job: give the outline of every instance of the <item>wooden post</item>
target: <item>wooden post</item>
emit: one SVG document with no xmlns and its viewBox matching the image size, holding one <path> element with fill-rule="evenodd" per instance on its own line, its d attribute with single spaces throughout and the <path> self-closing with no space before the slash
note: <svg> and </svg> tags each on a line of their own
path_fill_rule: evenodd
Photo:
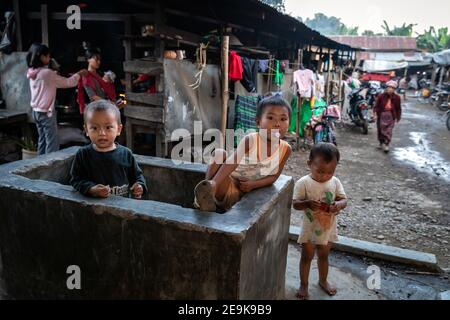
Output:
<svg viewBox="0 0 450 320">
<path fill-rule="evenodd" d="M 272 70 L 274 70 L 275 66 L 274 55 L 270 55 L 269 59 L 269 68 L 268 83 L 267 92 L 269 92 L 271 91 L 272 75 Z"/>
<path fill-rule="evenodd" d="M 343 69 L 341 66 L 339 69 L 339 88 L 338 97 L 338 101 L 341 101 L 342 99 L 342 88 L 343 73 Z M 344 104 L 342 103 L 344 102 L 339 102 L 339 103 L 341 107 L 341 112 Z"/>
<path fill-rule="evenodd" d="M 326 97 L 327 105 L 329 105 L 330 101 L 330 95 L 332 95 L 332 92 L 330 92 L 331 76 L 331 49 L 327 49 L 329 50 L 328 68 L 327 83 L 326 89 L 327 87 Z"/>
<path fill-rule="evenodd" d="M 442 88 L 443 80 L 444 80 L 444 76 L 446 72 L 446 68 L 443 66 L 441 66 L 440 75 L 439 83 L 438 87 L 441 88 Z"/>
<path fill-rule="evenodd" d="M 228 74 L 229 66 L 229 36 L 222 36 L 222 70 L 223 68 L 222 77 L 222 85 L 223 89 L 222 102 L 222 107 L 221 130 L 222 135 L 221 144 L 221 148 L 225 148 L 225 141 L 226 135 L 227 121 L 229 94 L 229 79 L 228 81 L 229 73 Z"/>
<path fill-rule="evenodd" d="M 42 4 L 41 7 L 41 19 L 42 39 L 42 44 L 49 46 L 49 42 L 48 25 L 48 15 L 47 4 Z"/>
<path fill-rule="evenodd" d="M 433 64 L 433 69 L 431 79 L 431 87 L 433 90 L 436 86 L 437 71 L 437 67 L 438 68 L 436 64 Z"/>
<path fill-rule="evenodd" d="M 17 44 L 16 48 L 18 52 L 23 51 L 22 37 L 21 26 L 20 11 L 19 0 L 14 0 L 13 3 L 13 9 L 15 13 L 16 31 L 16 42 Z"/>
<path fill-rule="evenodd" d="M 297 94 L 297 106 L 296 125 L 296 139 L 297 147 L 296 145 L 297 150 L 300 150 L 300 113 L 303 102 L 303 98 L 301 97 Z"/>
</svg>

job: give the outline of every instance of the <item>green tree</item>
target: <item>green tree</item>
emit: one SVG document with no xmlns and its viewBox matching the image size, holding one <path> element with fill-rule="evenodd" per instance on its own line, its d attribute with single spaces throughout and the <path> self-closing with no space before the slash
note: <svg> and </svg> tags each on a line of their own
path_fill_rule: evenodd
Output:
<svg viewBox="0 0 450 320">
<path fill-rule="evenodd" d="M 325 35 L 358 35 L 358 27 L 349 27 L 342 23 L 340 18 L 332 16 L 329 17 L 322 13 L 316 13 L 313 19 L 307 18 L 304 23 L 309 27 Z"/>
<path fill-rule="evenodd" d="M 418 34 L 417 41 L 418 48 L 432 52 L 436 52 L 450 48 L 450 36 L 448 28 L 440 28 L 436 33 L 436 29 L 434 27 L 430 27 L 428 31 L 426 29 L 423 34 Z"/>
<path fill-rule="evenodd" d="M 411 37 L 413 33 L 413 28 L 418 24 L 408 24 L 408 25 L 405 23 L 400 27 L 395 26 L 391 29 L 387 22 L 384 19 L 382 27 L 384 29 L 387 36 L 404 36 Z"/>
</svg>

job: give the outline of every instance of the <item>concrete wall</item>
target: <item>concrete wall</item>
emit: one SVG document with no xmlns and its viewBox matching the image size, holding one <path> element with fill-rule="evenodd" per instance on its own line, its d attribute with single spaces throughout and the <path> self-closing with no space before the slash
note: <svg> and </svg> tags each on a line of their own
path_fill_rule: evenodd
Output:
<svg viewBox="0 0 450 320">
<path fill-rule="evenodd" d="M 6 106 L 7 110 L 22 111 L 29 113 L 29 121 L 32 123 L 30 102 L 31 100 L 31 94 L 28 80 L 26 77 L 27 70 L 26 59 L 26 52 L 14 52 L 8 55 L 4 54 L 0 54 L 0 86 L 3 97 L 6 102 Z"/>
<path fill-rule="evenodd" d="M 3 265 L 3 277 L 9 295 L 13 298 L 55 298 L 84 299 L 102 298 L 135 299 L 276 299 L 284 297 L 284 288 L 291 200 L 293 189 L 292 178 L 283 176 L 271 187 L 255 191 L 248 195 L 225 215 L 200 212 L 180 205 L 190 206 L 193 185 L 204 175 L 205 166 L 191 164 L 175 165 L 169 160 L 141 157 L 137 158 L 144 170 L 153 198 L 170 202 L 139 201 L 117 197 L 101 200 L 86 198 L 73 191 L 70 186 L 65 185 L 67 170 L 77 148 L 73 148 L 43 157 L 0 166 L 0 249 Z M 66 268 L 71 265 L 79 265 L 82 272 L 82 290 L 69 291 L 66 286 Z M 44 178 L 52 181 L 35 180 Z"/>
</svg>

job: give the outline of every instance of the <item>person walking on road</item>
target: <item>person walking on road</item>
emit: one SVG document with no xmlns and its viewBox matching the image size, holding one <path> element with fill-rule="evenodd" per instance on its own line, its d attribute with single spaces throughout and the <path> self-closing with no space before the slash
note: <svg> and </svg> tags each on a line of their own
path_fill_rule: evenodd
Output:
<svg viewBox="0 0 450 320">
<path fill-rule="evenodd" d="M 397 82 L 393 81 L 389 81 L 386 85 L 387 85 L 386 91 L 378 97 L 374 110 L 377 120 L 378 139 L 380 144 L 380 148 L 387 154 L 390 150 L 389 146 L 392 140 L 393 130 L 395 126 L 401 119 L 402 110 L 401 105 L 401 100 L 400 96 L 395 93 L 398 86 Z"/>
</svg>

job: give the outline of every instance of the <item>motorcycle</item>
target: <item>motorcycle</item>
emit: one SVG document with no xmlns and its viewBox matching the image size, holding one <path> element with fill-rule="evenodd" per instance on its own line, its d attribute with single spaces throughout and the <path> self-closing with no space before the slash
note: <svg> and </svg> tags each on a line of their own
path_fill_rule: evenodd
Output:
<svg viewBox="0 0 450 320">
<path fill-rule="evenodd" d="M 450 86 L 446 85 L 441 86 L 432 93 L 431 98 L 433 105 L 442 111 L 445 111 L 449 109 L 450 99 Z"/>
<path fill-rule="evenodd" d="M 375 106 L 376 101 L 379 95 L 383 93 L 384 90 L 383 89 L 379 81 L 371 81 L 368 86 L 368 90 L 366 95 L 366 99 L 370 108 L 374 108 Z"/>
<path fill-rule="evenodd" d="M 357 126 L 362 128 L 362 133 L 366 135 L 368 134 L 368 130 L 370 118 L 369 111 L 369 104 L 365 97 L 361 93 L 363 89 L 358 89 L 354 91 L 349 95 L 350 105 L 349 109 L 348 114 L 352 122 Z"/>
<path fill-rule="evenodd" d="M 310 122 L 310 125 L 313 131 L 314 145 L 322 142 L 331 143 L 337 146 L 337 142 L 335 132 L 335 127 L 334 123 L 341 118 L 339 106 L 335 105 L 331 105 L 327 107 L 317 107 L 313 109 L 313 115 Z"/>
</svg>

